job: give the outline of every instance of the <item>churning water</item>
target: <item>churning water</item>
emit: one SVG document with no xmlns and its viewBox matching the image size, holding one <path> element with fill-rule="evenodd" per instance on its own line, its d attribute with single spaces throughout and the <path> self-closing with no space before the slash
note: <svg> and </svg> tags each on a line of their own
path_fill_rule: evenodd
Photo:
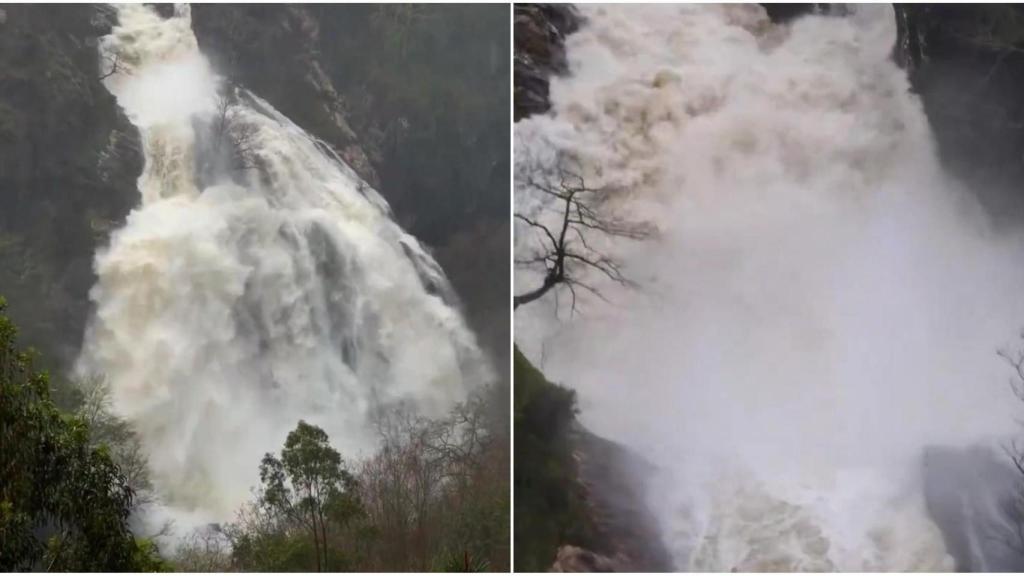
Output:
<svg viewBox="0 0 1024 576">
<path fill-rule="evenodd" d="M 393 223 L 386 202 L 328 149 L 253 94 L 224 85 L 198 49 L 186 5 L 167 20 L 141 4 L 118 7 L 120 24 L 100 45 L 105 68 L 117 61 L 118 72 L 105 81 L 142 135 L 146 165 L 139 181 L 141 201 L 94 262 L 99 280 L 91 294 L 96 307 L 79 367 L 108 377 L 115 411 L 135 425 L 148 456 L 153 481 L 167 513 L 188 523 L 228 520 L 256 483 L 260 456 L 279 447 L 300 418 L 323 427 L 346 457 L 362 456 L 375 445 L 370 423 L 376 411 L 402 403 L 427 416 L 441 415 L 490 374 L 454 302 L 444 273 L 418 242 Z"/>
<path fill-rule="evenodd" d="M 587 278 L 611 303 L 582 294 L 578 315 L 572 316 L 564 293 L 557 313 L 552 295 L 517 311 L 517 343 L 554 379 L 579 389 L 583 424 L 634 449 L 664 470 L 650 498 L 678 568 L 702 570 L 947 570 L 954 562 L 925 505 L 922 459 L 927 447 L 999 442 L 1015 432 L 1019 407 L 1007 385 L 1008 371 L 994 351 L 1013 342 L 1024 320 L 1024 243 L 1018 232 L 994 229 L 972 195 L 950 182 L 938 163 L 927 119 L 902 70 L 890 60 L 897 34 L 891 7 L 859 5 L 844 17 L 810 16 L 775 26 L 757 5 L 584 5 L 584 26 L 567 40 L 570 74 L 551 83 L 552 112 L 516 125 L 517 176 L 551 162 L 556 150 L 573 154 L 589 184 L 610 191 L 601 208 L 616 216 L 657 225 L 658 236 L 644 242 L 590 238 L 594 245 L 619 257 L 638 291 L 590 274 Z M 516 209 L 554 219 L 546 199 L 519 186 Z M 536 235 L 517 227 L 517 252 L 527 253 Z M 538 275 L 517 272 L 517 293 L 537 286 Z"/>
</svg>

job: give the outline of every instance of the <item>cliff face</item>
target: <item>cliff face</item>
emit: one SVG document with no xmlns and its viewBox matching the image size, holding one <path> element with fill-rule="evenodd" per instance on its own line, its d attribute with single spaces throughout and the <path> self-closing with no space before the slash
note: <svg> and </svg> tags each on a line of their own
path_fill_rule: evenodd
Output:
<svg viewBox="0 0 1024 576">
<path fill-rule="evenodd" d="M 138 134 L 100 81 L 110 64 L 100 62 L 96 49 L 98 37 L 105 35 L 117 19 L 109 8 L 91 5 L 6 5 L 0 8 L 0 225 L 0 294 L 9 300 L 11 318 L 22 327 L 24 342 L 40 349 L 53 369 L 67 368 L 77 355 L 89 310 L 88 292 L 95 280 L 91 265 L 95 251 L 106 242 L 109 232 L 118 227 L 137 200 L 136 180 L 143 167 Z"/>
<path fill-rule="evenodd" d="M 1024 86 L 1024 6 L 1009 4 L 894 4 L 899 37 L 893 55 L 896 61 L 906 69 L 914 91 L 919 94 L 937 142 L 939 155 L 946 169 L 974 191 L 997 219 L 1014 222 L 1024 219 L 1024 193 L 1020 192 L 1024 176 L 1024 99 L 1019 98 Z M 820 4 L 764 4 L 773 22 L 785 22 L 809 13 L 834 14 L 836 5 Z"/>
<path fill-rule="evenodd" d="M 249 5 L 225 6 L 198 4 L 192 7 L 193 27 L 201 48 L 211 61 L 215 69 L 245 86 L 270 102 L 285 115 L 304 128 L 315 127 L 315 134 L 334 147 L 362 178 L 375 187 L 379 187 L 379 180 L 356 136 L 347 122 L 345 104 L 321 65 L 318 50 L 321 35 L 318 21 L 302 6 L 288 5 Z"/>
<path fill-rule="evenodd" d="M 332 145 L 361 176 L 373 184 L 390 203 L 400 224 L 427 244 L 449 276 L 466 309 L 468 320 L 499 368 L 509 364 L 509 228 L 508 215 L 509 166 L 508 6 L 324 5 L 196 5 L 192 7 L 193 27 L 200 45 L 216 69 L 260 95 L 303 128 Z"/>
<path fill-rule="evenodd" d="M 584 429 L 576 419 L 577 408 L 574 391 L 551 382 L 517 350 L 514 364 L 515 464 L 514 470 L 516 570 L 568 572 L 583 571 L 672 571 L 672 561 L 657 529 L 656 521 L 647 501 L 648 489 L 645 483 L 657 470 L 626 447 L 599 437 Z"/>
<path fill-rule="evenodd" d="M 579 27 L 579 17 L 572 5 L 532 4 L 516 4 L 514 8 L 514 117 L 515 121 L 533 114 L 542 114 L 550 108 L 549 95 L 549 77 L 567 72 L 564 44 L 564 38 Z"/>
<path fill-rule="evenodd" d="M 930 5 L 896 5 L 900 35 L 895 58 L 907 69 L 913 88 L 920 96 L 937 141 L 939 153 L 946 168 L 972 188 L 998 217 L 1015 220 L 1024 219 L 1024 194 L 1020 191 L 1024 178 L 1024 100 L 1020 96 L 1024 88 L 1024 8 L 1019 5 L 956 4 Z"/>
</svg>

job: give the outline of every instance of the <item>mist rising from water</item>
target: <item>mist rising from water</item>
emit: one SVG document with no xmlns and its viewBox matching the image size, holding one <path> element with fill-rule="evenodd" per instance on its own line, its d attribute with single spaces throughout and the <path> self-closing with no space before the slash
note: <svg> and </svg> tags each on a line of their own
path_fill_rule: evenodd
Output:
<svg viewBox="0 0 1024 576">
<path fill-rule="evenodd" d="M 447 280 L 432 258 L 391 220 L 386 202 L 322 145 L 254 95 L 238 89 L 228 132 L 243 140 L 251 165 L 240 168 L 216 159 L 208 141 L 220 113 L 220 97 L 230 92 L 198 49 L 186 6 L 166 21 L 144 5 L 119 6 L 120 25 L 101 42 L 105 65 L 117 61 L 120 72 L 105 81 L 142 135 L 146 165 L 139 182 L 141 201 L 96 259 L 98 282 L 90 294 L 97 307 L 78 368 L 107 375 L 116 412 L 135 425 L 146 451 L 154 483 L 168 514 L 185 524 L 228 521 L 258 481 L 257 468 L 262 454 L 278 449 L 300 418 L 323 427 L 346 458 L 362 457 L 376 445 L 370 422 L 377 410 L 405 403 L 427 417 L 440 415 L 489 377 L 489 371 L 451 298 Z"/>
<path fill-rule="evenodd" d="M 904 74 L 889 58 L 897 36 L 890 6 L 861 6 L 846 18 L 809 16 L 785 26 L 772 26 L 759 6 L 583 6 L 584 26 L 566 42 L 571 75 L 551 82 L 552 113 L 516 124 L 516 158 L 550 158 L 554 149 L 578 155 L 590 184 L 615 190 L 606 210 L 658 225 L 661 235 L 645 243 L 611 242 L 603 247 L 622 258 L 641 290 L 635 292 L 590 276 L 612 303 L 586 299 L 580 315 L 570 318 L 564 297 L 556 323 L 553 298 L 521 308 L 516 317 L 517 344 L 553 378 L 579 390 L 583 424 L 633 448 L 665 471 L 651 499 L 678 567 L 707 570 L 800 569 L 895 570 L 953 568 L 939 532 L 925 513 L 920 467 L 925 446 L 962 446 L 999 440 L 1015 432 L 1018 407 L 1006 384 L 1008 372 L 994 351 L 1013 342 L 1024 319 L 1024 243 L 1018 233 L 995 232 L 971 195 L 957 188 L 941 171 L 925 115 Z M 525 194 L 517 198 L 517 209 L 543 214 L 544 201 Z M 537 285 L 538 277 L 517 273 L 517 293 Z M 516 229 L 518 251 L 532 242 L 528 231 Z"/>
</svg>

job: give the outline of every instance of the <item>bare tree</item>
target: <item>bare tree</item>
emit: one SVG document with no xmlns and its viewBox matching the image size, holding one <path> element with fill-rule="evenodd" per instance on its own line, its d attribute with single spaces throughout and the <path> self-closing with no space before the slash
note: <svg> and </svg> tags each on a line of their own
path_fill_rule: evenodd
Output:
<svg viewBox="0 0 1024 576">
<path fill-rule="evenodd" d="M 990 538 L 1002 544 L 1019 555 L 1024 556 L 1024 452 L 1016 441 L 1011 441 L 1003 450 L 1020 476 L 1021 482 L 1014 494 L 1003 500 L 1002 506 L 1008 524 L 995 526 L 992 531 Z M 1024 349 L 1019 349 L 1012 353 L 1006 350 L 1000 350 L 996 353 L 1005 360 L 1013 369 L 1014 373 L 1010 381 L 1010 387 L 1016 397 L 1024 402 Z M 1024 340 L 1024 332 L 1020 336 Z"/>
<path fill-rule="evenodd" d="M 553 167 L 545 168 L 536 163 L 529 163 L 517 176 L 519 193 L 536 194 L 548 197 L 545 210 L 554 214 L 528 214 L 516 212 L 514 218 L 536 233 L 538 246 L 533 252 L 515 260 L 516 266 L 543 270 L 544 276 L 540 286 L 514 297 L 514 307 L 533 302 L 563 284 L 571 294 L 573 312 L 576 307 L 577 289 L 582 289 L 604 299 L 599 290 L 583 280 L 584 271 L 588 269 L 597 272 L 616 283 L 629 286 L 634 284 L 622 272 L 621 263 L 614 258 L 595 249 L 587 237 L 600 236 L 642 240 L 648 238 L 654 231 L 651 225 L 602 215 L 600 207 L 607 193 L 607 189 L 588 186 L 578 166 L 566 155 L 558 154 Z"/>
<path fill-rule="evenodd" d="M 351 508 L 333 507 L 329 517 L 333 528 L 320 536 L 321 548 L 329 551 L 331 569 L 378 571 L 451 569 L 500 570 L 508 563 L 507 543 L 509 480 L 508 437 L 494 430 L 486 394 L 475 394 L 441 418 L 426 418 L 408 405 L 399 403 L 377 408 L 373 419 L 380 446 L 359 465 L 351 490 L 359 512 L 352 515 Z M 305 540 L 309 531 L 308 524 L 279 506 L 268 506 L 268 496 L 275 501 L 290 495 L 266 481 L 255 502 L 243 506 L 235 522 L 226 526 L 223 533 L 230 544 L 230 569 L 261 570 L 282 567 L 278 543 Z M 194 540 L 177 562 L 181 568 L 216 568 L 225 563 L 218 540 L 204 537 Z M 261 466 L 261 475 L 274 470 Z M 287 490 L 296 484 L 288 481 Z"/>
<path fill-rule="evenodd" d="M 227 535 L 216 525 L 206 527 L 195 530 L 180 542 L 173 558 L 177 569 L 188 572 L 223 572 L 232 570 L 230 551 L 230 541 Z"/>
<path fill-rule="evenodd" d="M 103 56 L 103 64 L 108 65 L 105 72 L 101 71 L 98 80 L 102 81 L 118 73 L 128 73 L 121 65 L 121 61 L 119 53 L 112 56 Z"/>
<path fill-rule="evenodd" d="M 126 479 L 134 494 L 133 509 L 139 509 L 157 501 L 156 492 L 149 476 L 148 459 L 137 433 L 131 424 L 114 413 L 109 383 L 104 376 L 95 374 L 86 377 L 76 384 L 83 394 L 82 403 L 76 413 L 89 427 L 91 436 L 90 440 L 93 445 L 105 444 L 110 451 L 113 459 Z"/>
<path fill-rule="evenodd" d="M 256 128 L 252 125 L 241 122 L 237 103 L 236 88 L 229 85 L 218 98 L 216 112 L 211 127 L 213 158 L 225 159 L 231 171 L 241 171 L 256 168 L 255 155 L 255 148 Z"/>
<path fill-rule="evenodd" d="M 446 550 L 465 562 L 469 561 L 470 551 L 462 547 L 467 539 L 460 532 L 460 522 L 472 521 L 465 516 L 488 495 L 480 494 L 481 480 L 493 465 L 487 456 L 496 454 L 499 440 L 487 432 L 485 422 L 485 406 L 481 398 L 475 396 L 456 407 L 443 419 L 427 419 L 405 406 L 388 407 L 376 415 L 375 422 L 381 445 L 377 453 L 363 463 L 359 476 L 362 495 L 370 521 L 382 535 L 377 556 L 389 558 L 388 567 L 406 570 L 430 570 Z"/>
<path fill-rule="evenodd" d="M 1005 360 L 1014 370 L 1014 374 L 1009 383 L 1012 391 L 1016 397 L 1024 402 L 1024 347 L 1012 353 L 1006 350 L 1000 350 L 996 353 Z M 1021 339 L 1024 340 L 1024 333 L 1021 333 Z"/>
</svg>

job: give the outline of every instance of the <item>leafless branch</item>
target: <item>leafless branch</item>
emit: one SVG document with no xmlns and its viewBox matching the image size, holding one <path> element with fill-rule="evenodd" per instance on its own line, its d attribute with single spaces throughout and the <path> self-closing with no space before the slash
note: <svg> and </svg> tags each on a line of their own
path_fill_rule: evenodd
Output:
<svg viewBox="0 0 1024 576">
<path fill-rule="evenodd" d="M 109 64 L 109 67 L 106 72 L 101 72 L 101 73 L 98 79 L 102 81 L 118 73 L 128 73 L 122 66 L 120 56 L 121 55 L 115 53 L 113 57 L 104 56 L 104 64 Z"/>
<path fill-rule="evenodd" d="M 576 312 L 577 287 L 604 299 L 597 288 L 581 281 L 585 269 L 595 270 L 611 281 L 624 286 L 635 286 L 623 272 L 622 264 L 614 258 L 595 249 L 587 240 L 588 234 L 642 241 L 655 233 L 651 225 L 605 216 L 599 210 L 607 190 L 588 186 L 579 169 L 572 167 L 573 162 L 564 155 L 559 155 L 553 168 L 538 168 L 531 166 L 522 172 L 519 186 L 527 193 L 539 193 L 555 199 L 547 210 L 557 215 L 556 223 L 548 224 L 538 215 L 515 214 L 515 219 L 536 232 L 539 250 L 516 260 L 516 265 L 528 268 L 543 267 L 544 277 L 539 287 L 513 297 L 515 307 L 537 300 L 556 287 L 564 284 L 571 296 L 571 311 Z"/>
<path fill-rule="evenodd" d="M 1024 556 L 1024 453 L 1015 439 L 1008 444 L 1003 446 L 1003 451 L 1009 459 L 1018 473 L 1020 479 L 1019 484 L 1014 494 L 1004 502 L 1003 507 L 1010 527 L 1002 526 L 995 527 L 994 532 L 989 538 L 1002 544 L 1019 555 Z M 1005 360 L 1014 370 L 1014 376 L 1010 381 L 1011 390 L 1018 399 L 1024 401 L 1024 348 L 1012 353 L 1006 350 L 1000 350 L 996 353 Z M 1024 340 L 1024 332 L 1020 336 Z"/>
<path fill-rule="evenodd" d="M 241 121 L 237 99 L 237 88 L 229 85 L 218 98 L 216 112 L 211 125 L 212 151 L 211 162 L 222 162 L 221 168 L 236 172 L 257 168 L 256 148 L 255 141 L 258 132 L 254 126 Z"/>
</svg>

